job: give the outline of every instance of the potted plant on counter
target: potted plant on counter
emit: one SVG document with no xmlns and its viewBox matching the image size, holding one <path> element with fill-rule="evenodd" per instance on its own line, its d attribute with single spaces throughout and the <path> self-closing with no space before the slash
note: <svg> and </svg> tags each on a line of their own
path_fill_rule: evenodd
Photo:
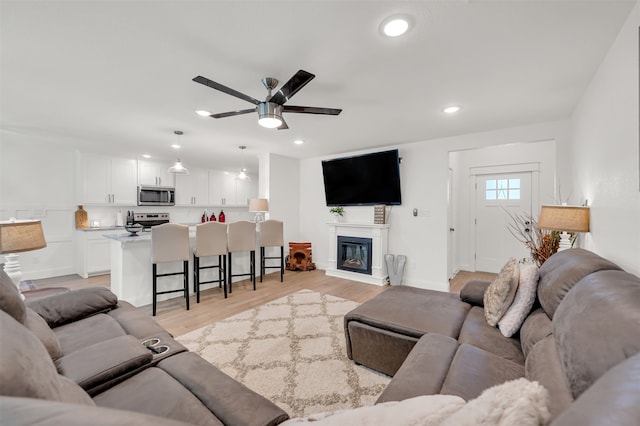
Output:
<svg viewBox="0 0 640 426">
<path fill-rule="evenodd" d="M 343 218 L 344 214 L 344 208 L 340 206 L 336 207 L 334 207 L 329 210 L 332 215 L 333 213 L 336 222 L 341 222 Z"/>
</svg>

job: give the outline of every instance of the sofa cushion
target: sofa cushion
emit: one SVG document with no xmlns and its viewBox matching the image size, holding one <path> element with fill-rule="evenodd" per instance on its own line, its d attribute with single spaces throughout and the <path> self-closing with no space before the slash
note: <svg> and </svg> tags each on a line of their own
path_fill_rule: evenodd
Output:
<svg viewBox="0 0 640 426">
<path fill-rule="evenodd" d="M 84 406 L 76 404 L 56 402 L 30 398 L 0 397 L 0 413 L 2 413 L 2 419 L 6 424 L 14 426 L 57 426 L 61 425 L 70 426 L 85 426 L 89 424 L 98 424 L 102 426 L 120 426 L 124 425 L 147 426 L 188 426 L 187 423 L 179 422 L 164 418 L 136 413 L 129 411 L 109 409 L 92 406 Z"/>
<path fill-rule="evenodd" d="M 579 281 L 586 276 L 594 272 L 602 270 L 621 270 L 617 265 L 587 250 L 576 248 L 572 248 L 557 253 L 549 257 L 541 267 L 539 273 L 540 277 L 538 287 L 538 298 L 542 307 L 550 318 L 554 318 L 553 317 L 557 308 L 571 288 Z"/>
<path fill-rule="evenodd" d="M 165 372 L 158 368 L 154 367 L 147 369 L 123 382 L 94 397 L 97 406 L 128 410 L 199 425 L 223 425 L 220 421 L 187 389 Z M 226 389 L 216 389 L 221 393 L 226 393 Z M 197 375 L 197 370 L 191 373 Z"/>
<path fill-rule="evenodd" d="M 29 308 L 26 309 L 27 315 L 26 320 L 23 325 L 39 338 L 47 350 L 52 360 L 56 360 L 62 356 L 62 351 L 60 343 L 55 333 L 51 329 L 43 318 L 39 316 L 36 312 Z"/>
<path fill-rule="evenodd" d="M 513 302 L 504 315 L 499 321 L 498 325 L 501 332 L 505 337 L 510 337 L 517 333 L 524 320 L 531 310 L 535 301 L 538 281 L 539 270 L 537 266 L 533 264 L 519 264 L 519 281 L 516 293 Z"/>
<path fill-rule="evenodd" d="M 224 373 L 196 354 L 190 352 L 186 352 L 163 359 L 157 366 L 170 375 L 195 396 L 226 425 L 276 425 L 289 418 L 288 414 L 280 408 L 262 396 L 254 392 L 244 385 Z"/>
<path fill-rule="evenodd" d="M 612 367 L 640 351 L 640 278 L 622 271 L 606 270 L 590 274 L 577 283 L 560 304 L 553 318 L 553 330 L 561 360 L 575 399 L 579 396 L 601 376 Z"/>
<path fill-rule="evenodd" d="M 519 269 L 516 260 L 512 258 L 503 266 L 495 280 L 491 282 L 484 294 L 483 302 L 484 308 L 484 313 L 488 324 L 492 326 L 496 326 L 498 322 L 507 311 L 514 299 L 518 284 L 519 276 Z"/>
<path fill-rule="evenodd" d="M 4 270 L 5 269 L 0 268 L 0 309 L 7 313 L 19 322 L 23 324 L 26 319 L 26 315 L 25 304 L 17 287 L 16 286 Z"/>
<path fill-rule="evenodd" d="M 398 401 L 417 396 L 438 394 L 442 387 L 451 363 L 459 345 L 455 339 L 437 334 L 424 334 L 419 340 L 391 381 L 379 397 L 376 403 L 391 401 Z"/>
<path fill-rule="evenodd" d="M 92 404 L 91 399 L 81 388 L 59 375 L 46 349 L 36 336 L 4 311 L 0 311 L 0 336 L 2 336 L 2 345 L 0 345 L 0 395 L 9 396 L 37 398 L 65 402 Z"/>
<path fill-rule="evenodd" d="M 640 381 L 640 352 L 612 368 L 600 378 L 578 398 L 575 402 L 554 421 L 550 426 L 572 426 L 576 425 L 587 426 L 616 425 L 637 425 L 640 418 L 640 393 L 637 388 Z"/>
<path fill-rule="evenodd" d="M 484 294 L 486 290 L 491 283 L 491 281 L 479 280 L 469 280 L 460 290 L 460 300 L 461 300 L 472 305 L 483 307 Z"/>
<path fill-rule="evenodd" d="M 70 322 L 78 320 L 101 312 L 105 312 L 115 307 L 117 303 L 117 297 L 108 289 L 104 287 L 93 287 L 73 291 L 52 296 L 43 299 L 39 299 L 29 302 L 28 306 L 35 311 L 46 320 L 50 327 L 54 328 Z"/>
<path fill-rule="evenodd" d="M 351 321 L 356 321 L 383 329 L 407 335 L 418 339 L 425 333 L 436 333 L 455 338 L 457 337 L 470 305 L 460 301 L 459 296 L 454 294 L 405 286 L 398 286 L 390 288 L 354 309 L 345 316 L 345 326 Z"/>
<path fill-rule="evenodd" d="M 93 316 L 52 329 L 56 334 L 62 347 L 63 355 L 69 354 L 79 349 L 117 337 L 127 335 L 116 320 L 105 314 L 98 314 Z"/>
<path fill-rule="evenodd" d="M 485 350 L 501 357 L 512 361 L 518 364 L 524 365 L 525 360 L 521 348 L 521 342 L 516 338 L 507 338 L 502 335 L 498 328 L 489 326 L 485 318 L 483 309 L 479 307 L 472 307 L 469 312 L 463 326 L 458 339 L 459 343 L 467 343 Z"/>
<path fill-rule="evenodd" d="M 549 408 L 552 418 L 556 417 L 566 409 L 573 401 L 573 397 L 563 370 L 553 336 L 547 336 L 532 347 L 525 363 L 525 377 L 532 381 L 536 381 L 542 385 L 549 391 L 550 397 Z"/>
<path fill-rule="evenodd" d="M 523 354 L 527 357 L 531 348 L 539 341 L 546 337 L 551 335 L 553 331 L 553 326 L 550 318 L 546 314 L 542 308 L 538 308 L 530 313 L 523 323 L 520 330 L 520 340 Z"/>
<path fill-rule="evenodd" d="M 113 309 L 106 313 L 110 317 L 116 320 L 125 332 L 140 339 L 158 335 L 167 332 L 152 317 L 125 301 L 119 300 L 117 305 Z"/>
<path fill-rule="evenodd" d="M 440 393 L 460 396 L 468 401 L 477 397 L 486 389 L 514 379 L 524 377 L 524 366 L 513 362 L 472 345 L 461 344 L 455 355 Z"/>
<path fill-rule="evenodd" d="M 116 379 L 134 371 L 151 363 L 153 357 L 150 351 L 145 347 L 134 336 L 127 335 L 117 337 L 82 348 L 62 357 L 55 362 L 60 373 L 72 380 L 84 389 L 88 391 L 98 386 Z"/>
</svg>

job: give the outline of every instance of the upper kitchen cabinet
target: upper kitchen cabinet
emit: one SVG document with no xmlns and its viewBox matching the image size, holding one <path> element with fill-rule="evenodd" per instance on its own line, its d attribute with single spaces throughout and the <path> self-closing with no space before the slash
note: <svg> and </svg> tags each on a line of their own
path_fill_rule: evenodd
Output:
<svg viewBox="0 0 640 426">
<path fill-rule="evenodd" d="M 150 161 L 138 161 L 138 185 L 158 186 L 171 187 L 175 186 L 174 175 L 168 172 L 169 164 Z"/>
<path fill-rule="evenodd" d="M 189 169 L 190 173 L 185 175 L 175 175 L 175 182 L 176 193 L 175 197 L 176 205 L 189 206 L 204 206 L 209 205 L 209 171 L 205 169 L 198 169 L 190 167 Z"/>
<path fill-rule="evenodd" d="M 90 154 L 83 154 L 81 158 L 81 164 L 82 186 L 81 191 L 83 204 L 94 204 L 137 205 L 137 198 L 136 184 L 137 180 L 137 160 L 101 156 Z"/>
<path fill-rule="evenodd" d="M 210 171 L 209 176 L 209 202 L 211 205 L 228 206 L 244 206 L 248 205 L 248 199 L 257 197 L 257 181 L 251 180 L 246 180 L 238 179 L 236 175 L 228 172 Z"/>
</svg>

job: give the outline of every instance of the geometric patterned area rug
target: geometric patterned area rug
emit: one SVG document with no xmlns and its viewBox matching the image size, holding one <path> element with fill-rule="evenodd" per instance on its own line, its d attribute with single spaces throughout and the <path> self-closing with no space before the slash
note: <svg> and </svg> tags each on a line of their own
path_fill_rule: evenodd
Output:
<svg viewBox="0 0 640 426">
<path fill-rule="evenodd" d="M 346 313 L 359 305 L 355 302 L 309 290 L 302 290 L 297 292 L 178 337 L 178 341 L 232 377 L 275 403 L 293 417 L 329 411 L 372 405 L 390 381 L 390 377 L 358 365 L 347 358 L 346 354 L 343 318 Z"/>
</svg>

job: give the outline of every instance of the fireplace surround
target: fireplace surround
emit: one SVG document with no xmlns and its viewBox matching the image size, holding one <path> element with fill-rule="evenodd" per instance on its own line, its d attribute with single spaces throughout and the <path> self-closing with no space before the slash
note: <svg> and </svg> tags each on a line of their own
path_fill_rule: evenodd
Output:
<svg viewBox="0 0 640 426">
<path fill-rule="evenodd" d="M 357 223 L 339 222 L 333 222 L 327 224 L 329 228 L 329 257 L 326 270 L 326 275 L 348 279 L 378 285 L 384 285 L 388 283 L 388 277 L 384 255 L 388 253 L 388 236 L 390 224 Z M 366 271 L 356 271 L 339 267 L 339 258 L 342 262 L 342 254 L 338 254 L 338 237 L 347 237 L 361 239 L 370 239 L 371 245 L 366 256 L 370 256 L 369 266 Z M 354 252 L 358 257 L 364 253 L 361 246 L 360 251 Z M 359 263 L 354 260 L 353 263 Z"/>
</svg>

